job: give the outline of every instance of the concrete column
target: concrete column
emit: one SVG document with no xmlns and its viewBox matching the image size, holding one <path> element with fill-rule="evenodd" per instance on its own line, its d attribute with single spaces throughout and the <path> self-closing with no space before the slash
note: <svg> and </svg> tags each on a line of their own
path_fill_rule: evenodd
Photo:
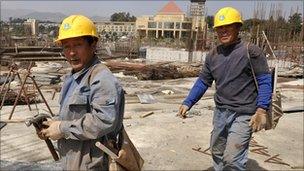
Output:
<svg viewBox="0 0 304 171">
<path fill-rule="evenodd" d="M 156 29 L 155 27 L 156 31 L 156 38 L 158 38 L 158 28 L 159 22 L 156 22 Z"/>
</svg>

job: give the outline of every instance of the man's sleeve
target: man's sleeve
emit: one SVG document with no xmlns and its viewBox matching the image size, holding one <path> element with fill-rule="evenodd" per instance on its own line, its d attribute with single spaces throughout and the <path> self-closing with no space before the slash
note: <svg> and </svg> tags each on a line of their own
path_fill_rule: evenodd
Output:
<svg viewBox="0 0 304 171">
<path fill-rule="evenodd" d="M 262 108 L 266 110 L 268 110 L 270 105 L 271 100 L 272 88 L 272 79 L 271 74 L 259 74 L 261 75 L 257 76 L 258 88 L 257 104 L 257 108 Z"/>
<path fill-rule="evenodd" d="M 258 47 L 254 45 L 252 45 L 251 44 L 249 54 L 250 52 L 250 57 L 252 64 L 256 77 L 258 85 L 258 87 L 257 108 L 262 108 L 266 110 L 268 110 L 270 105 L 271 100 L 272 88 L 272 79 L 270 71 L 267 62 L 267 60 L 262 50 Z"/>
<path fill-rule="evenodd" d="M 210 62 L 211 64 L 211 57 L 209 53 L 206 57 L 204 65 L 201 72 L 200 71 L 199 77 L 204 83 L 206 85 L 209 87 L 211 87 L 212 83 L 214 79 L 211 73 Z"/>
<path fill-rule="evenodd" d="M 109 70 L 104 70 L 92 78 L 92 82 L 90 86 L 91 96 L 92 100 L 90 104 L 92 109 L 91 113 L 87 113 L 79 119 L 71 121 L 63 121 L 60 125 L 60 130 L 64 133 L 65 137 L 70 139 L 81 140 L 96 139 L 101 137 L 109 133 L 114 131 L 122 122 L 123 110 L 121 110 L 121 103 L 124 103 L 123 99 L 123 91 L 119 84 L 113 80 L 115 80 L 115 78 Z"/>
<path fill-rule="evenodd" d="M 183 104 L 188 106 L 190 108 L 197 102 L 200 100 L 200 99 L 204 94 L 208 88 L 206 84 L 204 84 L 204 83 L 199 77 L 197 80 L 190 91 L 187 97 L 184 101 Z"/>
<path fill-rule="evenodd" d="M 183 104 L 188 106 L 190 108 L 196 103 L 197 103 L 204 94 L 208 88 L 209 87 L 212 85 L 213 79 L 212 75 L 211 74 L 209 64 L 210 66 L 210 54 L 208 54 L 206 58 L 203 66 L 198 78 L 193 86 L 190 91 L 187 97 L 184 101 Z"/>
<path fill-rule="evenodd" d="M 262 74 L 269 74 L 270 72 L 268 65 L 267 60 L 263 51 L 258 46 L 254 45 L 251 44 L 249 47 L 249 51 L 250 57 L 254 72 L 257 77 Z"/>
</svg>

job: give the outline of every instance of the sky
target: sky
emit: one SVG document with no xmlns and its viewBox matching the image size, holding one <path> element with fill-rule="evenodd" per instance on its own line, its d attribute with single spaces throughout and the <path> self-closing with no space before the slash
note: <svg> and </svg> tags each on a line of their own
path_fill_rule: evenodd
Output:
<svg viewBox="0 0 304 171">
<path fill-rule="evenodd" d="M 95 15 L 104 17 L 108 17 L 117 12 L 130 12 L 131 15 L 139 16 L 144 15 L 153 15 L 157 13 L 168 1 L 156 0 L 138 0 L 134 1 L 128 0 L 110 0 L 112 1 L 102 0 L 96 1 L 83 0 L 45 1 L 25 1 L 5 0 L 1 0 L 1 9 L 31 9 L 36 11 L 47 12 L 60 12 L 67 15 L 76 14 L 81 14 L 89 16 L 93 16 Z M 298 6 L 298 12 L 303 14 L 303 9 L 304 1 L 302 0 L 269 1 L 241 0 L 235 1 L 213 0 L 206 0 L 206 7 L 207 15 L 213 15 L 220 8 L 226 6 L 231 6 L 236 8 L 242 13 L 244 20 L 252 17 L 254 9 L 258 4 L 262 4 L 266 7 L 266 11 L 269 11 L 271 4 L 281 5 L 283 11 L 283 15 L 289 16 L 291 9 L 295 12 Z M 190 6 L 190 0 L 177 0 L 176 3 L 185 13 Z M 264 16 L 268 16 L 267 12 Z"/>
</svg>

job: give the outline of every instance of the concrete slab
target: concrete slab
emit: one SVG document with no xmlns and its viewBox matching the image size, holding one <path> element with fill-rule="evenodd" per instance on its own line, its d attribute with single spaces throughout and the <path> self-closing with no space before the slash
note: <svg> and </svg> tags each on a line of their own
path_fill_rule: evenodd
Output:
<svg viewBox="0 0 304 171">
<path fill-rule="evenodd" d="M 200 147 L 205 150 L 209 147 L 210 135 L 212 128 L 212 120 L 214 103 L 212 97 L 214 91 L 213 87 L 207 91 L 203 99 L 198 102 L 192 109 L 190 113 L 190 117 L 185 119 L 178 118 L 176 115 L 179 106 L 192 86 L 196 78 L 190 78 L 171 80 L 147 81 L 140 81 L 129 78 L 125 80 L 121 79 L 122 83 L 127 93 L 126 100 L 125 116 L 130 116 L 132 119 L 125 119 L 124 124 L 130 137 L 141 154 L 145 161 L 144 170 L 212 170 L 212 160 L 210 156 L 193 150 L 191 148 Z M 45 143 L 37 138 L 33 127 L 27 127 L 22 123 L 10 123 L 1 130 L 0 149 L 1 163 L 1 170 L 23 170 L 29 167 L 39 170 L 49 170 L 60 169 L 59 163 L 54 163 Z M 258 144 L 262 145 L 268 148 L 269 155 L 273 155 L 280 154 L 280 158 L 285 162 L 296 168 L 303 168 L 303 113 L 297 113 L 287 114 L 283 116 L 275 130 L 256 133 L 253 135 Z M 249 152 L 248 170 L 290 170 L 291 166 L 263 162 L 269 157 L 258 154 Z M 282 89 L 283 97 L 283 107 L 289 107 L 303 105 L 303 91 L 298 89 L 289 89 Z M 17 106 L 13 119 L 21 119 L 33 116 L 38 112 L 36 110 L 29 112 L 27 106 Z M 141 104 L 135 94 L 144 92 L 152 94 L 158 102 L 154 104 Z M 51 98 L 52 92 L 43 91 L 52 109 L 56 114 L 59 109 L 58 102 L 58 93 L 53 101 Z M 0 113 L 0 119 L 7 119 L 11 110 L 12 106 L 4 106 Z M 42 102 L 37 106 L 40 112 L 45 112 L 46 108 Z M 155 113 L 144 118 L 140 118 L 141 115 L 152 110 Z M 175 93 L 169 95 L 161 93 L 162 90 L 171 90 Z"/>
</svg>

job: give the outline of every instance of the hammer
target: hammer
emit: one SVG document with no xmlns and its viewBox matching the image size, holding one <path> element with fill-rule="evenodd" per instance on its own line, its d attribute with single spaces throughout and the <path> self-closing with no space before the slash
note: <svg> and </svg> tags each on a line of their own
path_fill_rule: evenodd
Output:
<svg viewBox="0 0 304 171">
<path fill-rule="evenodd" d="M 28 127 L 33 124 L 33 125 L 38 133 L 39 132 L 44 128 L 46 128 L 49 126 L 42 125 L 43 121 L 47 121 L 47 118 L 52 118 L 49 115 L 45 114 L 38 114 L 33 117 L 29 118 L 28 117 L 25 121 L 26 126 Z M 45 138 L 46 145 L 47 143 L 48 148 L 52 155 L 55 161 L 58 161 L 59 159 L 58 154 L 57 154 L 51 141 L 47 138 L 46 140 Z"/>
</svg>

